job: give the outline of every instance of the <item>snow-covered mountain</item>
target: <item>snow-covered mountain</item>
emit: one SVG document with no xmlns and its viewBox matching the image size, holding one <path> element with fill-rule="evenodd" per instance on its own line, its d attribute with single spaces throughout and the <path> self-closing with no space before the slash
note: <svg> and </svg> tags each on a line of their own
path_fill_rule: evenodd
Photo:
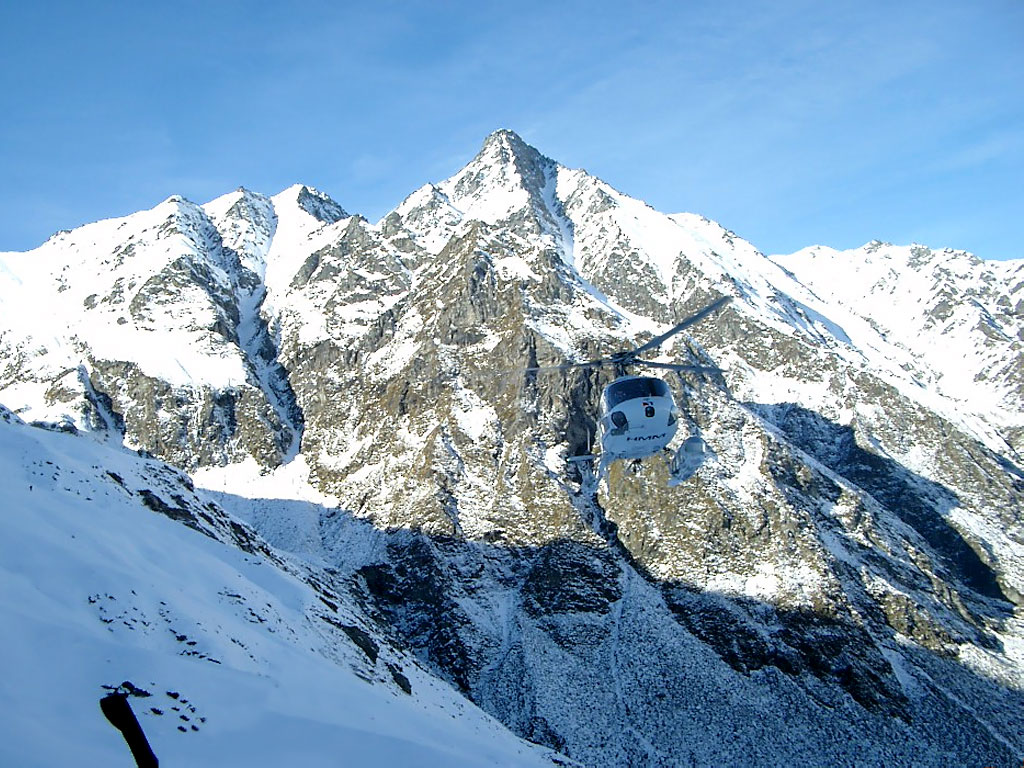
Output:
<svg viewBox="0 0 1024 768">
<path fill-rule="evenodd" d="M 899 365 L 924 389 L 942 396 L 946 402 L 935 406 L 978 415 L 996 430 L 993 446 L 1020 456 L 1024 449 L 1021 439 L 1024 428 L 1024 261 L 985 262 L 971 254 L 949 249 L 934 251 L 921 245 L 895 246 L 875 241 L 853 251 L 841 252 L 818 246 L 776 259 L 830 306 L 834 314 L 845 313 L 867 324 L 884 345 L 863 340 L 858 348 L 880 350 L 884 356 L 870 360 L 875 367 Z"/>
<path fill-rule="evenodd" d="M 1021 356 L 1024 262 L 986 263 L 966 254 L 877 244 L 844 254 L 820 248 L 769 258 L 734 233 L 694 214 L 664 215 L 584 172 L 560 166 L 508 131 L 498 131 L 453 178 L 418 189 L 382 220 L 372 224 L 316 191 L 298 185 L 270 198 L 242 189 L 201 206 L 173 197 L 152 210 L 58 234 L 32 253 L 0 255 L 0 401 L 26 421 L 94 435 L 190 472 L 202 500 L 256 530 L 285 561 L 331 574 L 361 626 L 379 633 L 521 736 L 587 765 L 710 764 L 742 759 L 754 765 L 1010 763 L 1022 752 L 1024 549 Z M 658 360 L 719 365 L 723 374 L 668 376 L 689 430 L 699 430 L 715 454 L 685 485 L 669 489 L 664 461 L 614 465 L 608 483 L 595 493 L 570 457 L 595 450 L 596 400 L 614 371 L 590 368 L 524 374 L 527 367 L 596 357 L 637 345 L 723 294 L 733 298 L 726 309 L 657 350 Z"/>
<path fill-rule="evenodd" d="M 3 717 L 0 763 L 11 766 L 128 765 L 128 747 L 100 713 L 99 700 L 113 690 L 126 693 L 156 755 L 167 765 L 338 765 L 453 766 L 555 765 L 551 753 L 522 741 L 427 672 L 374 628 L 324 570 L 277 556 L 255 533 L 197 495 L 189 477 L 163 464 L 86 437 L 28 427 L 0 407 L 0 471 L 6 479 L 0 539 L 0 634 L 8 660 L 0 684 Z"/>
</svg>

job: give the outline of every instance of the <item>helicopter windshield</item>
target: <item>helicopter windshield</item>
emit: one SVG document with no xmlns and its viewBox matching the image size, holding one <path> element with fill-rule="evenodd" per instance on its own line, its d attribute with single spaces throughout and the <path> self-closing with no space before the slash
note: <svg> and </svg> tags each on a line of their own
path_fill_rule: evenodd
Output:
<svg viewBox="0 0 1024 768">
<path fill-rule="evenodd" d="M 624 401 L 637 398 L 660 397 L 671 397 L 669 388 L 665 382 L 659 379 L 651 377 L 638 377 L 614 382 L 607 387 L 605 391 L 606 408 L 613 408 Z"/>
</svg>

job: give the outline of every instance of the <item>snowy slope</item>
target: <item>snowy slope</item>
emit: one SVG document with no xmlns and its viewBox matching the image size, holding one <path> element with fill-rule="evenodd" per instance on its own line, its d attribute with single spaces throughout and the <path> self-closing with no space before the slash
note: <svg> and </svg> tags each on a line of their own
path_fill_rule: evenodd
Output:
<svg viewBox="0 0 1024 768">
<path fill-rule="evenodd" d="M 60 233 L 29 254 L 0 254 L 0 301 L 5 319 L 3 339 L 8 356 L 28 365 L 33 376 L 40 379 L 79 365 L 85 343 L 97 358 L 136 361 L 147 374 L 179 385 L 212 380 L 236 385 L 246 381 L 246 368 L 240 353 L 214 331 L 224 310 L 217 303 L 218 294 L 230 292 L 232 266 L 209 244 L 213 229 L 197 207 L 179 198 L 170 198 L 149 211 L 95 223 L 69 233 Z M 205 266 L 212 285 L 187 285 L 172 301 L 161 293 L 160 276 L 196 264 Z M 148 287 L 153 291 L 148 300 L 143 291 Z"/>
<path fill-rule="evenodd" d="M 891 361 L 904 357 L 903 365 L 919 386 L 948 399 L 955 408 L 981 418 L 1002 430 L 1024 427 L 1024 306 L 1021 302 L 1021 262 L 985 262 L 968 253 L 949 249 L 936 251 L 920 245 L 898 246 L 875 241 L 845 252 L 819 246 L 773 258 L 837 312 L 860 319 L 872 328 Z M 876 365 L 882 362 L 876 355 L 872 361 Z"/>
<path fill-rule="evenodd" d="M 386 646 L 374 662 L 336 627 L 318 618 L 325 606 L 308 583 L 262 556 L 236 549 L 144 507 L 137 492 L 145 488 L 167 497 L 176 475 L 155 462 L 78 437 L 22 426 L 4 410 L 0 428 L 0 471 L 7 481 L 0 525 L 0 637 L 8 662 L 0 682 L 0 764 L 13 766 L 128 765 L 130 757 L 121 737 L 102 717 L 97 702 L 109 689 L 127 681 L 147 693 L 129 698 L 161 764 L 198 766 L 365 765 L 413 766 L 552 765 L 544 750 L 520 741 L 453 691 Z M 332 617 L 337 625 L 360 623 L 347 607 L 337 605 Z M 412 694 L 403 693 L 387 664 L 408 679 Z"/>
<path fill-rule="evenodd" d="M 81 368 L 88 378 L 96 361 L 124 361 L 136 366 L 141 374 L 179 388 L 235 389 L 253 384 L 266 388 L 263 303 L 268 293 L 281 292 L 317 244 L 307 244 L 307 236 L 347 215 L 337 204 L 316 191 L 298 185 L 272 198 L 240 189 L 201 206 L 173 196 L 152 209 L 59 233 L 35 250 L 25 253 L 0 253 L 0 347 L 5 355 L 0 377 L 3 402 L 32 419 L 58 422 L 66 417 L 84 427 L 74 409 L 45 391 L 56 378 Z"/>
</svg>

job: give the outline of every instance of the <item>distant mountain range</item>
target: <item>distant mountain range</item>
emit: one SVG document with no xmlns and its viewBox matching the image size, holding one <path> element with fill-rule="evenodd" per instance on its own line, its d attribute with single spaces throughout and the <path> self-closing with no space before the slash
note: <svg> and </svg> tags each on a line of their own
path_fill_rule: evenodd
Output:
<svg viewBox="0 0 1024 768">
<path fill-rule="evenodd" d="M 359 638 L 445 681 L 519 736 L 584 765 L 881 765 L 1014 764 L 1024 749 L 1024 261 L 988 262 L 964 252 L 875 242 L 843 253 L 819 246 L 771 258 L 720 225 L 694 214 L 662 214 L 582 171 L 565 168 L 507 131 L 497 131 L 468 165 L 447 181 L 422 187 L 376 224 L 351 213 L 322 193 L 299 184 L 271 197 L 241 189 L 201 206 L 174 196 L 150 210 L 60 233 L 32 252 L 0 254 L 0 401 L 9 411 L 6 441 L 28 440 L 29 424 L 71 433 L 61 449 L 94 463 L 140 461 L 188 491 L 126 489 L 137 516 L 160 512 L 213 536 L 308 586 L 288 621 L 310 621 L 314 608 L 345 605 L 348 630 L 326 637 L 315 658 L 337 663 Z M 613 369 L 525 370 L 598 357 L 639 345 L 720 296 L 733 297 L 726 309 L 665 343 L 659 361 L 717 366 L 723 373 L 665 375 L 684 416 L 677 442 L 698 431 L 714 453 L 693 478 L 670 489 L 666 461 L 618 462 L 596 494 L 587 483 L 587 464 L 567 459 L 595 451 L 597 400 Z M 34 524 L 65 525 L 57 483 Z M 103 618 L 84 610 L 54 619 L 74 631 L 94 631 Z M 254 672 L 288 683 L 268 656 L 252 660 Z M 371 686 L 397 684 L 376 661 Z M 102 589 L 83 575 L 80 600 Z M 140 561 L 125 582 L 148 578 Z"/>
</svg>

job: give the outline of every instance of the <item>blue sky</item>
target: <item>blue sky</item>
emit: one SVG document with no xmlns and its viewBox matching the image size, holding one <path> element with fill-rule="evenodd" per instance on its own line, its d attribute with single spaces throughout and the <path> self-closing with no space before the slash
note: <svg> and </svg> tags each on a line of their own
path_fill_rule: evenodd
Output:
<svg viewBox="0 0 1024 768">
<path fill-rule="evenodd" d="M 816 244 L 853 248 L 873 239 L 967 249 L 984 258 L 1024 258 L 1024 3 L 1019 0 L 858 0 L 615 2 L 416 2 L 8 2 L 0 18 L 0 250 L 28 250 L 59 229 L 147 208 L 176 193 L 201 203 L 240 186 L 271 195 L 298 181 L 322 189 L 348 209 L 375 221 L 421 184 L 443 180 L 469 161 L 492 130 L 510 127 L 545 154 L 570 167 L 580 167 L 664 212 L 692 211 L 713 218 L 770 254 Z"/>
</svg>

